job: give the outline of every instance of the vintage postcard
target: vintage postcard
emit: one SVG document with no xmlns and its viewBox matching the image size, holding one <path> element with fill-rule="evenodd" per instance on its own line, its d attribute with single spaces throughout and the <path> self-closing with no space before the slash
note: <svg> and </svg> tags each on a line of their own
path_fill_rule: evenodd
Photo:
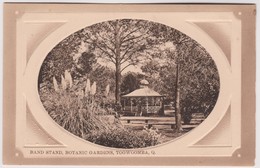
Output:
<svg viewBox="0 0 260 168">
<path fill-rule="evenodd" d="M 5 3 L 4 8 L 4 77 L 3 160 L 4 164 L 35 165 L 216 165 L 254 165 L 255 153 L 255 28 L 256 9 L 254 4 L 234 5 L 203 5 L 189 4 L 183 5 L 165 4 L 129 5 L 115 4 L 111 5 L 89 4 L 37 4 Z"/>
</svg>

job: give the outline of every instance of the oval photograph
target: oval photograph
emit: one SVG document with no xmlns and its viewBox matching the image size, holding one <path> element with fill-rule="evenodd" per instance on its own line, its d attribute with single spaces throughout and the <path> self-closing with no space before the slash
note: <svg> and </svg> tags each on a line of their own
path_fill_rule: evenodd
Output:
<svg viewBox="0 0 260 168">
<path fill-rule="evenodd" d="M 141 148 L 158 145 L 175 139 L 189 132 L 203 122 L 211 113 L 217 101 L 220 88 L 219 74 L 215 63 L 209 53 L 197 42 L 183 33 L 169 26 L 145 20 L 127 19 L 119 19 L 98 23 L 84 28 L 70 35 L 56 45 L 47 55 L 41 66 L 38 79 L 38 90 L 41 101 L 49 116 L 59 125 L 72 134 L 95 144 L 115 148 Z"/>
</svg>

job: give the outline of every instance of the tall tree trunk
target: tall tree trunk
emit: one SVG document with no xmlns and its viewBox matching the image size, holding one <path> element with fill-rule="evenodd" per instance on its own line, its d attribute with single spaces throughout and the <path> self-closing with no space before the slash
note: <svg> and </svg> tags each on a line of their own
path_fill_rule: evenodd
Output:
<svg viewBox="0 0 260 168">
<path fill-rule="evenodd" d="M 180 107 L 180 92 L 179 79 L 179 75 L 180 67 L 179 62 L 177 62 L 176 73 L 176 84 L 175 99 L 176 97 L 175 106 L 175 114 L 176 126 L 176 130 L 177 132 L 181 132 L 183 131 L 182 126 L 181 120 L 182 120 L 181 112 Z"/>
<path fill-rule="evenodd" d="M 117 104 L 121 104 L 120 100 L 121 88 L 120 90 L 121 80 L 121 65 L 120 60 L 121 62 L 120 57 L 120 41 L 119 32 L 120 28 L 117 22 L 115 29 L 115 55 L 116 61 L 115 59 L 116 63 L 115 62 L 116 70 L 115 75 L 116 81 L 116 85 L 115 94 L 116 102 Z"/>
<path fill-rule="evenodd" d="M 120 87 L 121 81 L 121 71 L 120 73 L 121 69 L 121 65 L 118 63 L 116 63 L 116 73 L 115 71 L 116 85 L 115 93 L 116 103 L 119 104 L 120 104 L 120 99 L 121 101 L 120 97 L 121 91 Z"/>
</svg>

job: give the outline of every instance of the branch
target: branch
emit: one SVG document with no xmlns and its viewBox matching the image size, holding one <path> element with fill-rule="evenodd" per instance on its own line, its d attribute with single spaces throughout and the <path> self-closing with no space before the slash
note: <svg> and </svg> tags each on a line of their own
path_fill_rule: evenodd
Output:
<svg viewBox="0 0 260 168">
<path fill-rule="evenodd" d="M 135 45 L 140 45 L 138 43 L 142 41 L 144 39 L 141 39 L 135 42 L 133 42 L 133 43 L 130 47 L 126 48 L 124 53 L 121 58 L 122 61 L 123 59 L 124 61 L 125 57 L 130 50 L 134 48 Z M 137 48 L 139 49 L 134 50 L 134 52 L 136 52 L 141 48 Z"/>
<path fill-rule="evenodd" d="M 125 27 L 127 28 L 125 29 L 124 30 L 122 25 L 120 28 L 120 32 L 121 31 L 119 35 L 119 37 L 122 37 L 123 33 L 127 32 L 129 29 L 130 25 L 129 25 Z M 121 30 L 121 28 L 122 28 L 122 29 Z"/>
<path fill-rule="evenodd" d="M 107 50 L 106 52 L 103 48 L 96 44 L 96 45 L 102 52 L 106 54 L 111 61 L 115 64 L 116 62 L 117 61 L 113 60 L 113 58 L 116 59 L 112 56 L 114 55 L 111 55 Z"/>
<path fill-rule="evenodd" d="M 142 35 L 130 38 L 126 39 L 122 41 L 122 44 L 128 41 L 134 40 L 140 38 L 144 36 L 143 33 Z"/>
<path fill-rule="evenodd" d="M 132 52 L 127 58 L 123 59 L 121 59 L 120 63 L 122 64 L 126 62 L 130 59 L 131 59 L 131 57 L 138 51 L 134 51 L 136 52 Z"/>
<path fill-rule="evenodd" d="M 102 37 L 101 36 L 99 33 L 97 33 L 98 35 L 103 41 L 100 41 L 100 43 L 104 44 L 106 48 L 107 47 L 112 53 L 116 54 L 115 53 L 114 49 L 113 49 L 107 45 L 104 41 L 108 41 L 109 40 L 105 39 Z"/>
<path fill-rule="evenodd" d="M 116 63 L 115 59 L 112 54 L 111 54 L 107 51 L 103 49 L 99 44 L 98 46 L 97 40 L 90 38 L 92 42 L 93 43 L 104 53 L 108 56 L 109 59 L 115 64 Z M 95 38 L 98 39 L 97 34 L 94 34 Z M 107 46 L 106 43 L 105 45 Z"/>
<path fill-rule="evenodd" d="M 109 61 L 109 60 L 113 63 L 115 64 L 115 62 L 112 58 L 108 56 L 109 57 L 104 56 L 106 57 L 101 57 L 104 55 L 108 55 L 106 53 L 102 52 L 100 53 L 100 57 L 104 59 Z"/>
<path fill-rule="evenodd" d="M 122 41 L 126 40 L 124 39 L 126 38 L 130 35 L 141 29 L 142 28 L 136 28 L 138 29 L 134 29 L 134 30 L 130 32 L 126 35 L 123 37 L 122 36 Z"/>
<path fill-rule="evenodd" d="M 129 50 L 130 52 L 130 49 L 126 52 L 124 54 L 121 58 L 120 64 L 121 63 L 123 63 L 129 60 L 130 58 L 131 60 L 131 58 L 134 54 L 138 52 L 139 49 L 140 51 L 140 48 L 136 48 L 138 49 L 131 51 L 131 54 L 129 54 L 126 58 L 127 53 L 130 53 Z"/>
<path fill-rule="evenodd" d="M 127 65 L 123 68 L 122 68 L 120 72 L 121 72 L 131 65 L 134 65 L 134 63 L 131 63 Z"/>
<path fill-rule="evenodd" d="M 116 29 L 113 24 L 110 24 L 114 22 L 113 21 L 109 22 L 105 22 L 109 28 L 110 25 L 115 32 L 115 30 Z M 111 30 L 111 32 L 112 32 L 112 31 Z"/>
<path fill-rule="evenodd" d="M 128 53 L 129 53 L 131 49 L 134 49 L 134 45 L 136 44 L 133 44 L 127 48 L 126 49 L 124 53 L 121 57 L 121 60 L 125 59 L 125 57 L 127 54 Z"/>
<path fill-rule="evenodd" d="M 142 21 L 141 20 L 139 20 L 135 23 L 131 22 L 131 21 L 127 24 L 125 24 L 126 28 L 124 30 L 123 28 L 120 34 L 120 37 L 122 37 L 123 33 L 130 31 L 129 30 L 134 28 L 138 26 L 136 25 L 140 24 L 138 23 Z M 128 37 L 127 36 L 131 34 L 131 31 L 130 34 L 128 34 L 121 39 L 124 40 L 124 38 Z M 121 28 L 124 26 L 119 27 Z"/>
</svg>

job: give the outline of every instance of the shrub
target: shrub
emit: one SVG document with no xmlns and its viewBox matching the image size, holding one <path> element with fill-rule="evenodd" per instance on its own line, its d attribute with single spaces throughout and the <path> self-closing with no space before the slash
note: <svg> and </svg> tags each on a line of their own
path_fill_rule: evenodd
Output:
<svg viewBox="0 0 260 168">
<path fill-rule="evenodd" d="M 43 105 L 48 113 L 54 121 L 67 130 L 77 136 L 82 137 L 87 134 L 91 131 L 95 130 L 108 129 L 109 125 L 108 125 L 106 120 L 99 115 L 101 111 L 103 115 L 106 111 L 99 107 L 97 103 L 92 99 L 84 97 L 83 99 L 78 98 L 78 96 L 73 93 L 65 91 L 59 93 L 50 91 L 50 92 L 41 93 L 41 97 Z"/>
<path fill-rule="evenodd" d="M 149 129 L 145 128 L 144 130 L 140 131 L 129 130 L 121 127 L 114 127 L 113 129 L 101 131 L 94 131 L 87 135 L 84 139 L 97 144 L 110 147 L 119 148 L 141 148 L 155 145 L 160 144 L 161 134 L 160 134 L 155 130 L 153 128 Z"/>
</svg>

